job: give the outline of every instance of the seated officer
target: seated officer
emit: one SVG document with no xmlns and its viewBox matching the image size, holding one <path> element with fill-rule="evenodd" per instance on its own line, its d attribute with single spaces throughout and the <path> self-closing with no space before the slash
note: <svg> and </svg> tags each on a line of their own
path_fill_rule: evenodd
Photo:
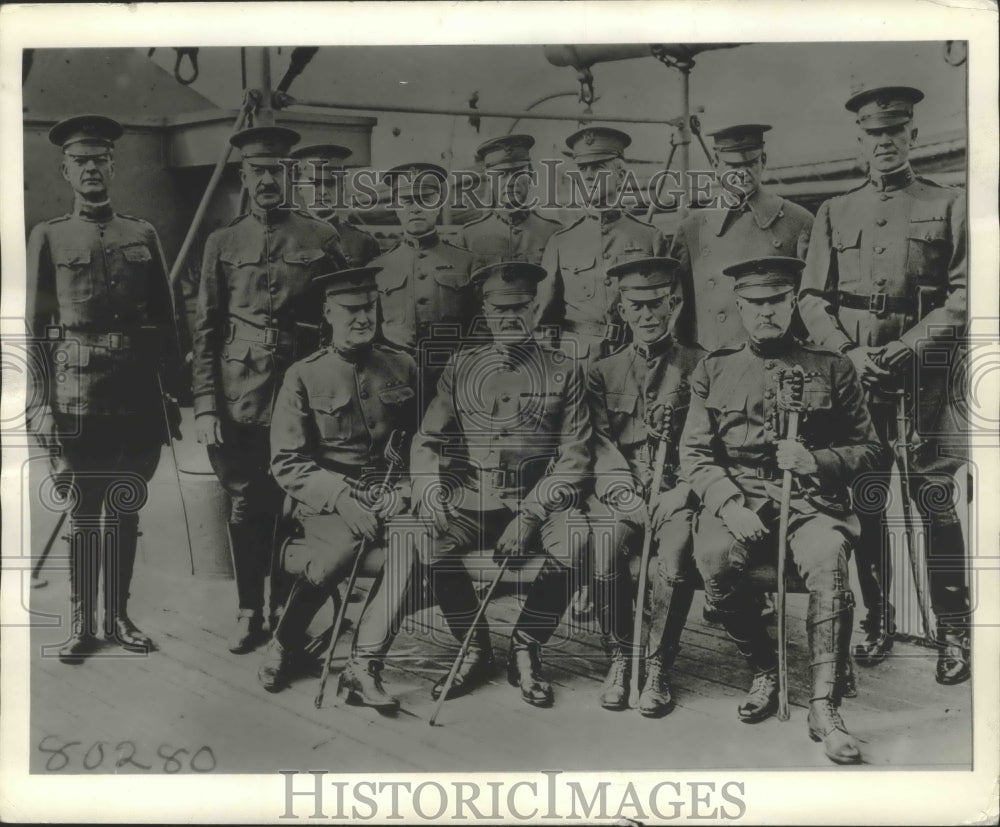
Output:
<svg viewBox="0 0 1000 827">
<path fill-rule="evenodd" d="M 713 352 L 698 365 L 691 377 L 690 409 L 680 444 L 682 473 L 702 502 L 694 534 L 695 560 L 724 627 L 754 670 L 753 687 L 738 709 L 739 720 L 753 724 L 775 713 L 777 702 L 776 653 L 744 573 L 752 557 L 776 558 L 782 471 L 793 472 L 793 488 L 788 534 L 791 556 L 810 593 L 806 622 L 813 682 L 808 720 L 810 737 L 823 743 L 827 757 L 839 764 L 860 762 L 860 749 L 839 715 L 840 683 L 850 641 L 854 601 L 846 563 L 861 530 L 847 494 L 855 475 L 875 468 L 881 453 L 857 375 L 847 358 L 796 341 L 789 332 L 803 261 L 794 258 L 772 257 L 743 261 L 722 271 L 733 279 L 738 308 L 750 341 Z M 794 368 L 802 371 L 802 417 L 798 440 L 782 439 L 779 375 Z"/>
<path fill-rule="evenodd" d="M 657 560 L 651 567 L 649 645 L 645 662 L 645 684 L 639 700 L 639 711 L 648 718 L 668 714 L 673 705 L 667 672 L 677 652 L 693 595 L 690 486 L 677 479 L 677 447 L 690 396 L 689 375 L 706 351 L 676 340 L 673 332 L 682 297 L 675 259 L 643 257 L 609 268 L 608 275 L 618 280 L 620 295 L 618 310 L 632 332 L 632 342 L 611 356 L 596 361 L 590 368 L 588 379 L 589 400 L 595 436 L 595 493 L 610 509 L 591 499 L 588 507 L 595 535 L 593 596 L 603 635 L 615 644 L 613 661 L 599 701 L 607 710 L 626 707 L 631 662 L 627 649 L 642 642 L 632 641 L 633 621 L 631 580 L 625 565 L 635 527 L 645 525 L 643 499 L 648 499 Z M 649 428 L 650 419 L 669 444 L 661 490 L 644 495 L 651 488 L 658 437 Z M 615 502 L 615 491 L 630 493 L 637 509 L 629 514 L 623 501 Z M 606 515 L 605 530 L 600 531 L 601 515 Z"/>
<path fill-rule="evenodd" d="M 382 553 L 372 548 L 387 519 L 404 509 L 403 491 L 372 491 L 372 484 L 383 480 L 387 464 L 385 447 L 395 429 L 410 429 L 414 415 L 416 367 L 412 357 L 375 343 L 377 302 L 376 268 L 356 268 L 315 277 L 312 284 L 325 294 L 324 318 L 331 328 L 331 345 L 290 366 L 276 400 L 271 431 L 271 470 L 279 486 L 295 500 L 295 512 L 304 532 L 303 542 L 286 565 L 299 575 L 259 672 L 260 683 L 269 691 L 279 691 L 287 681 L 292 654 L 303 646 L 309 622 L 350 571 L 356 555 L 365 547 L 370 555 Z M 384 656 L 406 599 L 407 576 L 383 578 L 360 621 L 354 654 L 341 677 L 340 690 L 348 691 L 350 699 L 391 712 L 398 708 L 398 701 L 385 693 L 380 676 Z"/>
<path fill-rule="evenodd" d="M 527 262 L 504 262 L 481 268 L 473 276 L 480 290 L 491 339 L 488 344 L 467 344 L 454 354 L 442 372 L 438 388 L 412 444 L 413 503 L 432 535 L 422 550 L 438 602 L 455 638 L 463 640 L 479 605 L 472 580 L 461 558 L 474 549 L 495 548 L 495 558 L 522 556 L 542 545 L 546 555 L 541 570 L 529 589 L 514 630 L 507 677 L 528 704 L 548 707 L 553 701 L 552 687 L 541 677 L 540 647 L 552 637 L 569 602 L 573 552 L 567 506 L 588 480 L 590 431 L 582 369 L 560 352 L 542 345 L 531 336 L 532 314 L 537 285 L 545 270 Z M 488 678 L 493 655 L 486 622 L 476 629 L 471 647 L 448 696 L 462 695 Z M 433 689 L 436 698 L 443 688 L 444 678 Z"/>
</svg>

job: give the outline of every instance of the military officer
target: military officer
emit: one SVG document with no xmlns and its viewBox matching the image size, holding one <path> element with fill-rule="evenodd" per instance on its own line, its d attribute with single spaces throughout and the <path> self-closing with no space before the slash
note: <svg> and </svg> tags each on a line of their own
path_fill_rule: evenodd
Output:
<svg viewBox="0 0 1000 827">
<path fill-rule="evenodd" d="M 584 184 L 595 193 L 592 203 L 576 221 L 550 236 L 542 260 L 547 276 L 539 287 L 538 310 L 540 324 L 558 324 L 567 350 L 587 365 L 624 342 L 625 330 L 617 316 L 617 281 L 608 275 L 607 268 L 615 263 L 627 248 L 636 248 L 651 256 L 664 255 L 666 245 L 663 237 L 655 227 L 633 217 L 618 207 L 617 201 L 626 173 L 624 150 L 631 142 L 630 136 L 619 130 L 606 127 L 587 127 L 570 135 L 566 141 Z"/>
<path fill-rule="evenodd" d="M 258 674 L 264 688 L 279 692 L 288 680 L 294 654 L 304 645 L 307 627 L 320 606 L 334 594 L 364 546 L 367 558 L 384 557 L 384 550 L 372 544 L 382 533 L 385 522 L 407 506 L 405 489 L 370 490 L 383 481 L 386 468 L 385 447 L 394 430 L 408 431 L 415 414 L 416 364 L 411 356 L 376 342 L 377 291 L 375 267 L 349 269 L 313 278 L 313 284 L 325 294 L 324 317 L 332 331 L 332 343 L 289 367 L 277 398 L 271 424 L 271 468 L 278 485 L 295 500 L 295 516 L 304 531 L 303 543 L 289 547 L 297 551 L 288 568 L 299 575 Z M 386 692 L 381 681 L 382 660 L 402 618 L 410 571 L 405 559 L 393 565 L 393 576 L 383 576 L 360 621 L 355 651 L 340 680 L 340 689 L 351 699 L 389 712 L 398 709 L 398 701 Z M 379 561 L 367 560 L 369 569 Z"/>
<path fill-rule="evenodd" d="M 443 372 L 436 392 L 411 447 L 414 510 L 427 522 L 431 541 L 421 547 L 439 605 L 455 638 L 463 641 L 478 605 L 471 578 L 460 557 L 477 548 L 495 547 L 495 559 L 545 550 L 541 571 L 528 589 L 522 612 L 514 627 L 507 676 L 528 704 L 547 707 L 554 700 L 551 686 L 542 678 L 540 651 L 556 629 L 569 600 L 571 565 L 580 557 L 568 519 L 570 505 L 579 498 L 590 474 L 589 443 L 591 434 L 582 368 L 560 351 L 549 348 L 532 337 L 533 305 L 544 269 L 526 262 L 503 262 L 479 269 L 474 276 L 482 294 L 483 308 L 492 339 L 489 343 L 465 345 L 452 357 Z M 488 628 L 484 622 L 474 633 L 473 642 L 448 696 L 462 695 L 487 679 L 493 659 Z M 443 689 L 444 678 L 433 687 L 436 698 Z"/>
<path fill-rule="evenodd" d="M 536 141 L 529 135 L 506 135 L 488 140 L 479 146 L 476 154 L 483 164 L 496 208 L 464 225 L 459 243 L 473 252 L 475 257 L 473 267 L 477 268 L 500 261 L 526 261 L 536 264 L 540 263 L 545 246 L 550 236 L 561 227 L 559 222 L 540 216 L 537 212 L 526 207 L 532 172 L 530 150 Z"/>
<path fill-rule="evenodd" d="M 628 649 L 642 643 L 632 641 L 632 583 L 625 564 L 635 527 L 645 527 L 642 503 L 648 496 L 656 553 L 651 569 L 649 648 L 645 657 L 645 679 L 638 710 L 648 718 L 667 714 L 674 706 L 667 673 L 674 660 L 693 597 L 691 527 L 694 501 L 689 484 L 677 478 L 677 449 L 690 397 L 689 375 L 705 353 L 700 347 L 679 341 L 674 334 L 674 316 L 684 305 L 674 259 L 662 257 L 626 261 L 607 270 L 610 276 L 619 280 L 620 314 L 632 331 L 632 342 L 614 354 L 593 363 L 588 374 L 588 395 L 595 438 L 595 496 L 610 506 L 610 515 L 591 499 L 589 514 L 606 518 L 595 522 L 594 600 L 603 634 L 615 642 L 614 658 L 600 697 L 602 707 L 618 710 L 626 706 L 631 663 Z M 657 420 L 656 427 L 669 445 L 661 489 L 650 494 L 657 437 L 648 427 L 651 415 Z M 631 514 L 624 502 L 639 506 Z"/>
<path fill-rule="evenodd" d="M 716 170 L 721 182 L 720 197 L 724 203 L 714 208 L 695 211 L 682 222 L 671 244 L 670 255 L 681 262 L 681 275 L 691 284 L 695 311 L 695 338 L 708 351 L 745 339 L 730 280 L 721 275 L 724 268 L 738 261 L 757 256 L 805 256 L 814 216 L 805 209 L 777 195 L 761 184 L 766 162 L 764 135 L 772 126 L 764 124 L 736 124 L 708 133 L 713 142 Z"/>
<path fill-rule="evenodd" d="M 393 207 L 402 227 L 402 238 L 395 247 L 373 260 L 371 264 L 381 269 L 377 276 L 382 317 L 381 330 L 383 338 L 391 344 L 415 355 L 421 378 L 419 391 L 421 411 L 427 407 L 445 358 L 437 362 L 431 353 L 438 345 L 452 349 L 466 331 L 476 309 L 470 279 L 473 254 L 451 244 L 439 237 L 436 226 L 447 193 L 445 169 L 433 164 L 411 163 L 391 168 L 384 173 L 384 179 L 389 183 Z"/>
<path fill-rule="evenodd" d="M 124 131 L 116 121 L 99 115 L 84 115 L 61 121 L 50 130 L 48 139 L 62 150 L 62 175 L 75 193 L 72 213 L 34 226 L 27 245 L 27 324 L 33 337 L 46 343 L 39 348 L 52 380 L 42 396 L 41 409 L 28 412 L 41 418 L 38 426 L 56 450 L 57 477 L 74 485 L 76 499 L 71 517 L 70 599 L 72 633 L 58 655 L 64 663 L 78 663 L 97 648 L 95 618 L 99 572 L 104 565 L 104 635 L 127 648 L 147 651 L 152 641 L 128 617 L 127 604 L 137 548 L 138 510 L 146 500 L 147 484 L 157 467 L 162 443 L 168 441 L 162 393 L 178 391 L 179 364 L 174 311 L 164 258 L 156 230 L 147 221 L 115 211 L 110 199 L 110 185 L 115 175 L 114 144 Z"/>
<path fill-rule="evenodd" d="M 786 257 L 767 257 L 733 264 L 722 272 L 734 280 L 738 308 L 749 341 L 708 355 L 692 373 L 690 407 L 681 442 L 681 472 L 701 501 L 694 537 L 695 560 L 725 629 L 755 671 L 751 690 L 737 710 L 741 721 L 753 724 L 775 713 L 777 702 L 776 651 L 745 578 L 741 576 L 755 556 L 775 559 L 782 472 L 793 472 L 793 488 L 788 534 L 791 556 L 809 591 L 807 626 L 812 678 L 808 723 L 811 738 L 822 742 L 827 756 L 836 763 L 858 763 L 861 753 L 839 714 L 841 681 L 849 651 L 854 599 L 849 587 L 847 559 L 859 535 L 859 523 L 850 506 L 849 486 L 856 475 L 874 468 L 882 452 L 865 405 L 863 390 L 849 359 L 799 342 L 789 334 L 803 260 Z M 781 375 L 787 371 L 801 371 L 803 419 L 798 440 L 783 438 Z"/>
<path fill-rule="evenodd" d="M 868 179 L 859 187 L 824 203 L 818 213 L 803 281 L 800 312 L 815 342 L 848 355 L 869 392 L 869 407 L 879 435 L 886 443 L 902 435 L 896 433 L 896 392 L 920 392 L 906 397 L 920 445 L 912 455 L 911 495 L 927 524 L 930 595 L 938 626 L 939 656 L 935 675 L 941 684 L 955 684 L 970 677 L 969 600 L 964 571 L 965 548 L 956 509 L 952 474 L 963 461 L 954 447 L 965 442 L 966 435 L 957 429 L 959 404 L 946 371 L 920 371 L 915 381 L 900 382 L 900 374 L 914 373 L 924 349 L 941 351 L 935 358 L 946 358 L 957 348 L 967 320 L 966 210 L 964 192 L 943 187 L 914 174 L 907 159 L 918 132 L 913 122 L 914 107 L 924 96 L 920 90 L 905 86 L 885 86 L 865 89 L 850 97 L 845 107 L 856 115 L 859 141 L 869 166 Z M 888 600 L 891 571 L 885 515 L 877 510 L 860 513 L 863 528 L 856 561 L 867 615 L 862 624 L 866 637 L 855 653 L 859 663 L 870 666 L 884 659 L 892 643 L 894 611 Z M 949 450 L 936 449 L 951 434 Z M 945 493 L 941 498 L 923 494 L 936 489 Z"/>
<path fill-rule="evenodd" d="M 365 266 L 381 252 L 378 242 L 374 237 L 345 220 L 342 213 L 345 197 L 345 161 L 353 154 L 349 148 L 334 144 L 316 144 L 296 148 L 290 156 L 296 160 L 296 203 L 316 217 L 331 224 L 340 236 L 340 249 L 350 266 L 355 268 Z"/>
<path fill-rule="evenodd" d="M 232 501 L 229 526 L 239 606 L 236 628 L 229 645 L 230 651 L 244 654 L 262 640 L 264 579 L 274 534 L 274 520 L 281 507 L 281 494 L 269 473 L 268 429 L 275 397 L 285 371 L 293 360 L 294 323 L 302 318 L 300 299 L 313 276 L 343 268 L 345 261 L 339 249 L 337 231 L 328 224 L 290 207 L 285 198 L 288 154 L 300 135 L 284 127 L 256 127 L 239 132 L 229 140 L 242 152 L 241 179 L 250 196 L 250 211 L 210 235 L 205 245 L 194 330 L 193 394 L 198 440 L 207 446 L 211 464 Z"/>
</svg>

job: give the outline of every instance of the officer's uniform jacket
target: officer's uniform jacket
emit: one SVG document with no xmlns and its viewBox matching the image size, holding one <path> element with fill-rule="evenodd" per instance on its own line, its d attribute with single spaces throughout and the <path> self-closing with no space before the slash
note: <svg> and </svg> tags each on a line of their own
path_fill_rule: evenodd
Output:
<svg viewBox="0 0 1000 827">
<path fill-rule="evenodd" d="M 421 237 L 404 236 L 397 246 L 377 257 L 369 264 L 383 269 L 376 276 L 382 316 L 381 327 L 383 337 L 389 342 L 410 352 L 415 352 L 418 340 L 435 334 L 434 325 L 457 327 L 459 335 L 463 334 L 475 311 L 474 292 L 470 282 L 473 254 L 441 239 L 435 230 Z"/>
<path fill-rule="evenodd" d="M 655 406 L 669 406 L 672 412 L 671 423 L 667 430 L 670 441 L 661 492 L 687 483 L 677 481 L 678 448 L 690 398 L 689 375 L 705 353 L 700 347 L 683 344 L 668 336 L 649 345 L 632 342 L 611 355 L 592 363 L 588 373 L 588 395 L 595 440 L 595 494 L 602 498 L 613 484 L 621 483 L 647 493 L 652 483 L 656 438 L 648 433 L 646 412 Z M 679 492 L 678 503 L 685 502 Z"/>
<path fill-rule="evenodd" d="M 692 371 L 690 408 L 681 441 L 680 457 L 682 477 L 688 481 L 710 514 L 717 514 L 720 507 L 735 494 L 743 497 L 743 504 L 756 511 L 766 503 L 780 501 L 782 472 L 777 469 L 774 446 L 784 428 L 778 423 L 778 376 L 780 371 L 801 365 L 804 379 L 799 435 L 816 459 L 818 471 L 810 477 L 793 477 L 796 481 L 791 507 L 800 514 L 821 511 L 848 519 L 850 515 L 848 488 L 858 474 L 873 469 L 881 459 L 881 448 L 866 407 L 864 395 L 854 368 L 846 357 L 788 338 L 767 345 L 766 354 L 750 342 L 711 353 Z"/>
<path fill-rule="evenodd" d="M 564 332 L 575 333 L 587 338 L 577 346 L 587 348 L 586 340 L 598 343 L 605 340 L 622 341 L 623 328 L 617 314 L 618 280 L 607 276 L 607 269 L 615 264 L 626 250 L 637 255 L 663 256 L 666 246 L 665 239 L 657 228 L 619 210 L 605 210 L 587 214 L 550 237 L 541 262 L 548 274 L 538 287 L 538 306 L 542 324 L 559 324 Z M 581 358 L 597 359 L 600 354 L 587 351 L 576 354 Z"/>
<path fill-rule="evenodd" d="M 27 323 L 32 337 L 49 341 L 47 360 L 51 379 L 48 398 L 55 413 L 78 415 L 110 415 L 141 414 L 162 423 L 161 395 L 157 380 L 159 370 L 166 391 L 177 391 L 179 360 L 173 304 L 162 250 L 155 228 L 145 220 L 118 213 L 107 205 L 78 207 L 74 213 L 40 223 L 31 231 L 27 247 Z"/>
<path fill-rule="evenodd" d="M 377 240 L 371 235 L 348 222 L 341 220 L 335 213 L 327 220 L 338 233 L 340 250 L 347 262 L 348 267 L 355 268 L 366 266 L 382 252 Z"/>
<path fill-rule="evenodd" d="M 751 258 L 771 256 L 805 257 L 814 218 L 806 209 L 765 190 L 759 190 L 742 207 L 734 209 L 721 208 L 698 210 L 683 221 L 672 241 L 669 255 L 680 262 L 679 272 L 685 283 L 691 286 L 693 294 L 696 341 L 709 351 L 745 340 L 746 336 L 736 305 L 731 279 L 722 274 L 723 269 L 737 262 Z"/>
<path fill-rule="evenodd" d="M 949 406 L 961 403 L 950 387 L 951 372 L 928 367 L 932 359 L 946 363 L 965 327 L 967 315 L 966 193 L 916 177 L 908 166 L 891 174 L 872 177 L 858 188 L 822 203 L 817 215 L 801 287 L 799 310 L 813 340 L 826 348 L 842 351 L 851 345 L 880 346 L 898 339 L 912 349 L 930 347 L 942 353 L 922 361 L 917 427 L 922 434 L 947 434 L 957 421 Z"/>
<path fill-rule="evenodd" d="M 437 394 L 427 409 L 411 449 L 412 476 L 429 475 L 456 492 L 456 507 L 482 511 L 504 508 L 527 511 L 543 518 L 558 508 L 567 508 L 566 494 L 580 495 L 591 473 L 589 446 L 592 433 L 585 396 L 585 378 L 581 367 L 560 352 L 533 341 L 514 345 L 495 343 L 464 346 L 451 357 L 439 380 Z"/>
<path fill-rule="evenodd" d="M 204 252 L 194 333 L 193 393 L 195 414 L 211 413 L 226 416 L 240 424 L 267 425 L 282 375 L 294 358 L 295 323 L 307 315 L 301 299 L 312 277 L 343 268 L 346 264 L 339 250 L 337 232 L 328 224 L 301 211 L 275 210 L 273 216 L 263 216 L 251 211 L 209 235 Z"/>
<path fill-rule="evenodd" d="M 277 397 L 270 432 L 272 474 L 282 489 L 312 513 L 332 513 L 337 497 L 350 486 L 380 481 L 386 466 L 384 448 L 394 428 L 412 432 L 415 410 L 416 365 L 411 356 L 381 345 L 374 345 L 358 355 L 343 354 L 327 346 L 289 367 Z"/>
<path fill-rule="evenodd" d="M 527 210 L 512 211 L 497 210 L 488 213 L 464 225 L 458 240 L 459 244 L 474 253 L 473 270 L 501 261 L 521 261 L 537 264 L 541 262 L 545 247 L 551 235 L 563 226 L 558 222 L 541 216 L 535 212 Z"/>
</svg>

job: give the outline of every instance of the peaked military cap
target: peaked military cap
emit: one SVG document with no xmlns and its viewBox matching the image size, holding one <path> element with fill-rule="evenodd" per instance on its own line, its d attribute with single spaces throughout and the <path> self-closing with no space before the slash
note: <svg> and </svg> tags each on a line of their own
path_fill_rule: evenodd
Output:
<svg viewBox="0 0 1000 827">
<path fill-rule="evenodd" d="M 50 142 L 63 148 L 65 153 L 75 155 L 103 155 L 112 149 L 116 140 L 124 133 L 123 127 L 116 121 L 108 117 L 94 114 L 85 114 L 64 119 L 52 127 L 48 134 Z"/>
<path fill-rule="evenodd" d="M 511 170 L 523 168 L 530 164 L 530 150 L 535 143 L 535 139 L 528 135 L 519 134 L 502 136 L 485 141 L 477 149 L 476 154 L 486 169 Z"/>
<path fill-rule="evenodd" d="M 626 133 L 617 129 L 601 126 L 589 126 L 575 132 L 566 139 L 574 161 L 586 163 L 623 157 L 625 148 L 631 144 L 632 138 Z"/>
<path fill-rule="evenodd" d="M 720 157 L 726 160 L 740 160 L 751 161 L 759 157 L 764 147 L 764 133 L 771 130 L 772 126 L 765 124 L 734 124 L 706 133 L 713 141 L 713 147 Z"/>
<path fill-rule="evenodd" d="M 737 295 L 750 299 L 763 299 L 784 294 L 797 289 L 805 263 L 802 259 L 792 257 L 775 256 L 750 259 L 739 262 L 723 269 L 723 274 L 734 279 L 734 291 Z"/>
<path fill-rule="evenodd" d="M 447 173 L 445 169 L 433 163 L 417 162 L 411 162 L 393 167 L 383 173 L 383 181 L 388 184 L 392 192 L 398 195 L 412 195 L 416 192 L 436 193 L 441 191 L 447 178 Z"/>
<path fill-rule="evenodd" d="M 275 126 L 260 126 L 241 130 L 230 137 L 230 143 L 242 151 L 242 157 L 246 159 L 259 157 L 276 158 L 284 158 L 289 156 L 292 147 L 300 141 L 301 135 L 296 131 L 285 127 Z"/>
<path fill-rule="evenodd" d="M 344 269 L 314 276 L 310 282 L 310 287 L 319 290 L 326 297 L 333 297 L 337 303 L 347 306 L 357 306 L 369 303 L 377 297 L 377 288 L 376 275 L 383 269 L 378 266 Z"/>
<path fill-rule="evenodd" d="M 291 153 L 291 157 L 299 161 L 298 167 L 301 180 L 313 180 L 318 177 L 323 177 L 343 171 L 345 167 L 345 161 L 353 154 L 351 149 L 337 144 L 313 144 L 297 148 Z"/>
<path fill-rule="evenodd" d="M 857 124 L 865 128 L 880 128 L 908 122 L 913 118 L 914 105 L 924 99 L 924 94 L 919 89 L 908 86 L 880 86 L 864 88 L 855 91 L 845 104 L 845 108 L 857 114 Z"/>
<path fill-rule="evenodd" d="M 609 268 L 606 274 L 612 278 L 617 278 L 622 297 L 629 299 L 646 301 L 663 297 L 670 294 L 676 281 L 676 271 L 680 264 L 677 260 L 667 257 L 646 257 L 628 259 Z"/>
<path fill-rule="evenodd" d="M 537 293 L 537 285 L 546 275 L 545 269 L 539 265 L 526 262 L 502 261 L 478 269 L 471 276 L 472 281 L 480 287 L 484 299 L 488 299 L 494 305 L 503 306 L 520 304 L 533 300 Z"/>
</svg>

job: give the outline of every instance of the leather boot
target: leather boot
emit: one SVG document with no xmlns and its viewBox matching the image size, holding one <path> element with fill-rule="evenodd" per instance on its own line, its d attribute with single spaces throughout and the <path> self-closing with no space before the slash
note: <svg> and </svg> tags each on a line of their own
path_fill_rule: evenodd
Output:
<svg viewBox="0 0 1000 827">
<path fill-rule="evenodd" d="M 777 655 L 775 646 L 760 615 L 757 601 L 752 599 L 739 610 L 727 610 L 718 608 L 723 627 L 746 659 L 754 673 L 752 684 L 747 695 L 737 708 L 739 720 L 745 723 L 758 723 L 776 713 L 778 700 Z"/>
<path fill-rule="evenodd" d="M 620 648 L 613 654 L 610 668 L 603 683 L 599 701 L 602 708 L 610 710 L 621 710 L 626 708 L 628 704 L 629 684 L 631 673 L 631 656 L 627 650 Z"/>
<path fill-rule="evenodd" d="M 228 527 L 237 593 L 240 610 L 252 610 L 263 617 L 264 603 L 264 583 L 270 545 L 273 536 L 271 523 L 267 519 L 251 517 L 239 522 L 229 522 Z"/>
<path fill-rule="evenodd" d="M 646 664 L 646 676 L 638 706 L 640 713 L 647 717 L 660 717 L 669 713 L 674 706 L 668 673 L 680 648 L 680 641 L 693 600 L 694 590 L 689 581 L 669 578 L 657 572 L 650 597 L 651 613 L 649 629 L 649 654 Z"/>
<path fill-rule="evenodd" d="M 280 620 L 275 629 L 258 672 L 259 682 L 269 692 L 279 692 L 286 686 L 293 669 L 295 657 L 301 653 L 306 640 L 306 631 L 315 614 L 327 599 L 327 593 L 300 577 L 293 582 Z"/>
<path fill-rule="evenodd" d="M 460 665 L 445 700 L 451 700 L 467 694 L 487 682 L 492 674 L 494 666 L 494 655 L 488 630 L 480 627 L 472 640 Z M 439 699 L 447 679 L 447 673 L 432 686 L 431 695 L 435 701 Z"/>
<path fill-rule="evenodd" d="M 516 629 L 511 640 L 511 647 L 508 655 L 507 668 L 508 683 L 520 688 L 522 700 L 536 707 L 550 707 L 553 702 L 553 693 L 551 685 L 541 677 L 540 644 L 522 631 Z"/>
<path fill-rule="evenodd" d="M 228 644 L 229 651 L 236 654 L 244 654 L 250 652 L 265 639 L 263 617 L 260 611 L 245 609 L 241 609 L 237 617 L 236 626 Z"/>
<path fill-rule="evenodd" d="M 94 628 L 94 611 L 97 595 L 97 585 L 100 569 L 100 517 L 75 517 L 71 522 L 70 536 L 71 550 L 70 595 L 70 637 L 59 651 L 59 662 L 72 665 L 82 663 L 86 657 L 96 651 L 99 645 Z"/>
<path fill-rule="evenodd" d="M 883 622 L 882 612 L 880 610 L 873 613 L 869 613 L 860 625 L 865 634 L 864 641 L 856 646 L 854 656 L 857 663 L 862 666 L 868 667 L 876 665 L 885 660 L 892 648 L 894 640 L 893 636 L 887 628 L 890 622 Z"/>
<path fill-rule="evenodd" d="M 811 658 L 812 688 L 808 720 L 809 734 L 812 740 L 823 743 L 825 753 L 830 760 L 839 764 L 860 763 L 861 756 L 856 739 L 849 733 L 839 713 L 839 684 L 844 662 L 848 655 L 846 644 L 849 638 L 845 630 L 850 630 L 853 623 L 853 594 L 849 592 L 837 592 L 830 594 L 812 592 L 809 597 L 807 620 L 807 631 Z"/>
<path fill-rule="evenodd" d="M 117 515 L 117 531 L 104 539 L 105 569 L 105 637 L 127 649 L 145 652 L 151 651 L 154 647 L 153 640 L 133 623 L 126 612 L 138 543 L 138 515 L 129 513 Z"/>
<path fill-rule="evenodd" d="M 968 634 L 963 630 L 939 629 L 938 637 L 941 642 L 937 661 L 935 678 L 938 683 L 944 685 L 954 685 L 968 680 L 971 674 L 971 648 Z"/>
<path fill-rule="evenodd" d="M 370 706 L 382 712 L 391 713 L 398 711 L 400 704 L 398 700 L 386 692 L 380 676 L 384 665 L 380 660 L 355 657 L 350 660 L 339 678 L 337 693 L 338 697 L 342 697 L 348 704 Z"/>
<path fill-rule="evenodd" d="M 594 603 L 606 649 L 612 654 L 612 661 L 599 697 L 600 707 L 611 710 L 620 710 L 627 707 L 631 664 L 631 630 L 632 599 L 627 578 L 619 570 L 610 575 L 605 574 L 594 577 L 592 590 Z"/>
</svg>

